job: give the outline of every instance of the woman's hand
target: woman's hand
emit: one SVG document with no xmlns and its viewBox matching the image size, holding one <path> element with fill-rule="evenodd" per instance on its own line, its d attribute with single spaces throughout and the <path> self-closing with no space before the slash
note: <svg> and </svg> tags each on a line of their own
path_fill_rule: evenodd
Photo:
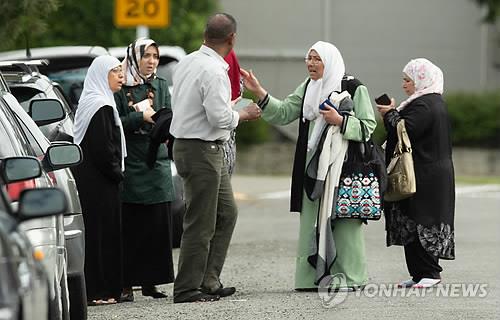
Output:
<svg viewBox="0 0 500 320">
<path fill-rule="evenodd" d="M 384 117 L 386 113 L 395 108 L 395 99 L 393 98 L 391 98 L 391 104 L 389 105 L 376 105 L 378 110 L 382 117 Z"/>
<path fill-rule="evenodd" d="M 150 107 L 147 107 L 143 112 L 143 120 L 146 122 L 152 123 L 153 124 L 154 122 L 152 118 L 152 117 L 156 112 L 155 110 Z"/>
<path fill-rule="evenodd" d="M 338 112 L 336 109 L 329 106 L 325 104 L 325 110 L 319 110 L 320 114 L 324 117 L 325 121 L 329 124 L 339 126 L 342 124 L 343 118 Z"/>
<path fill-rule="evenodd" d="M 257 96 L 259 100 L 261 100 L 266 96 L 267 92 L 260 84 L 258 80 L 253 73 L 252 70 L 248 71 L 242 68 L 240 68 L 240 73 L 243 79 L 244 87 L 253 93 Z"/>
</svg>

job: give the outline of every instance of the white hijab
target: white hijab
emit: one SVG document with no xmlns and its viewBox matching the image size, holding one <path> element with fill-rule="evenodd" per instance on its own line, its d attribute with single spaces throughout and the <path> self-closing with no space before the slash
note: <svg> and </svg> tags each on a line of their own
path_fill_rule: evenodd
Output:
<svg viewBox="0 0 500 320">
<path fill-rule="evenodd" d="M 122 125 L 116 105 L 113 93 L 109 85 L 108 76 L 110 70 L 120 65 L 120 61 L 116 58 L 112 56 L 103 55 L 94 59 L 88 70 L 84 83 L 83 89 L 75 116 L 74 127 L 74 141 L 77 145 L 81 143 L 89 126 L 91 120 L 95 113 L 101 108 L 105 106 L 111 106 L 113 110 L 115 125 L 119 127 L 121 137 L 122 169 L 124 171 L 124 159 L 126 156 L 126 149 L 125 138 Z"/>
<path fill-rule="evenodd" d="M 304 117 L 308 120 L 313 120 L 320 116 L 319 110 L 319 106 L 328 96 L 333 91 L 341 92 L 341 82 L 345 72 L 345 65 L 341 54 L 337 48 L 333 44 L 322 41 L 317 41 L 308 51 L 306 57 L 308 56 L 311 50 L 315 50 L 322 60 L 324 67 L 323 78 L 316 80 L 311 80 L 309 83 L 304 100 Z"/>
<path fill-rule="evenodd" d="M 326 124 L 326 122 L 319 112 L 319 106 L 334 91 L 341 92 L 341 82 L 345 72 L 345 65 L 341 54 L 337 48 L 332 44 L 324 41 L 318 41 L 307 51 L 306 59 L 311 50 L 316 50 L 322 61 L 324 66 L 323 77 L 317 80 L 311 80 L 308 85 L 304 99 L 304 103 L 303 112 L 304 118 L 311 121 L 315 120 L 314 127 L 308 142 L 308 150 L 315 150 L 322 131 Z"/>
<path fill-rule="evenodd" d="M 415 92 L 411 95 L 398 106 L 397 109 L 399 111 L 403 110 L 410 102 L 419 97 L 426 94 L 435 93 L 442 94 L 443 92 L 444 81 L 441 69 L 425 58 L 418 58 L 412 60 L 404 67 L 403 71 L 415 84 Z"/>
</svg>

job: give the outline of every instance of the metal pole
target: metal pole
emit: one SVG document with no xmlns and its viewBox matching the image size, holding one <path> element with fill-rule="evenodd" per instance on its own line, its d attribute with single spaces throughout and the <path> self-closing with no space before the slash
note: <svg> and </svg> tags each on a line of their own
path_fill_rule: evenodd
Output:
<svg viewBox="0 0 500 320">
<path fill-rule="evenodd" d="M 143 25 L 140 25 L 136 27 L 136 37 L 139 38 L 143 37 L 148 38 L 149 38 L 149 29 L 148 27 Z"/>
<path fill-rule="evenodd" d="M 332 15 L 331 8 L 331 4 L 330 0 L 324 0 L 323 3 L 323 35 L 324 41 L 330 41 L 330 32 L 331 28 L 330 19 Z"/>
</svg>

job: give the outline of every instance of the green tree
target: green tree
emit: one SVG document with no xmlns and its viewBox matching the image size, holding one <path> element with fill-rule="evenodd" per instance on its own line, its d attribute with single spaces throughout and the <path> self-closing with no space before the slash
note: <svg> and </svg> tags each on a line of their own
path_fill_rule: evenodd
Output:
<svg viewBox="0 0 500 320">
<path fill-rule="evenodd" d="M 474 0 L 479 6 L 484 8 L 486 9 L 486 13 L 484 17 L 484 21 L 490 23 L 494 23 L 499 16 L 500 14 L 500 0 Z"/>
<path fill-rule="evenodd" d="M 117 28 L 113 25 L 114 0 L 58 0 L 60 6 L 58 10 L 51 13 L 46 19 L 48 27 L 43 34 L 34 34 L 31 43 L 31 47 L 38 47 L 62 45 L 98 45 L 106 47 L 117 46 L 126 46 L 135 39 L 136 33 L 135 28 L 127 28 L 123 29 Z M 197 49 L 201 44 L 206 18 L 217 10 L 217 0 L 170 0 L 170 26 L 163 29 L 150 29 L 150 36 L 161 45 L 180 45 L 189 52 Z M 3 18 L 6 14 L 17 16 L 19 11 L 13 11 L 19 0 L 1 0 L 0 13 Z M 4 49 L 21 49 L 25 47 L 24 41 L 16 34 L 6 32 L 1 38 L 5 38 L 7 34 L 13 34 L 12 41 L 5 45 Z M 45 4 L 54 0 L 24 0 L 20 2 L 40 2 Z M 31 11 L 31 18 L 39 16 Z M 26 21 L 19 20 L 18 23 L 26 24 Z M 11 10 L 8 14 L 4 9 Z"/>
<path fill-rule="evenodd" d="M 2 0 L 0 3 L 0 49 L 5 49 L 10 48 L 17 43 L 22 43 L 22 49 L 34 37 L 48 30 L 46 21 L 47 17 L 59 7 L 59 0 Z"/>
</svg>

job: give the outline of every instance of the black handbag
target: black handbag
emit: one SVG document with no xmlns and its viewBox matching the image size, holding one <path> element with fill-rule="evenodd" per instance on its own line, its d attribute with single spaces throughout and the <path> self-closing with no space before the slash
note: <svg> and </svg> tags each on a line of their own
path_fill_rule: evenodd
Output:
<svg viewBox="0 0 500 320">
<path fill-rule="evenodd" d="M 382 196 L 387 186 L 387 174 L 385 166 L 385 156 L 380 146 L 373 142 L 371 137 L 366 141 L 365 136 L 366 129 L 364 125 L 361 121 L 362 137 L 363 141 L 359 142 L 350 140 L 339 183 L 335 213 L 337 218 L 353 218 L 371 220 L 379 220 L 383 212 L 383 205 Z"/>
</svg>

